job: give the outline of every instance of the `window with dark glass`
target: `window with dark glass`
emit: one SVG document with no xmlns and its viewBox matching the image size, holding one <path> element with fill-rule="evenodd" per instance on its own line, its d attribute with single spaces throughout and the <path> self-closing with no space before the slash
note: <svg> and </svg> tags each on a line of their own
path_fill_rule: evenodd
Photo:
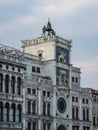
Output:
<svg viewBox="0 0 98 130">
<path fill-rule="evenodd" d="M 28 114 L 31 114 L 31 102 L 29 101 L 28 100 L 27 109 Z"/>
<path fill-rule="evenodd" d="M 11 91 L 13 95 L 15 92 L 15 77 L 13 75 L 11 78 Z"/>
<path fill-rule="evenodd" d="M 50 97 L 50 92 L 47 92 L 47 97 Z"/>
<path fill-rule="evenodd" d="M 46 91 L 43 91 L 43 96 L 46 96 Z"/>
<path fill-rule="evenodd" d="M 3 104 L 4 103 L 0 102 L 0 122 L 4 121 L 3 120 Z"/>
<path fill-rule="evenodd" d="M 93 117 L 93 125 L 95 126 L 96 125 L 95 121 L 95 117 Z"/>
<path fill-rule="evenodd" d="M 47 109 L 47 115 L 50 116 L 50 104 L 48 102 Z"/>
<path fill-rule="evenodd" d="M 12 121 L 15 122 L 16 112 L 15 108 L 16 109 L 15 103 L 14 105 L 13 103 L 11 107 L 12 111 Z"/>
<path fill-rule="evenodd" d="M 36 126 L 37 126 L 35 121 L 34 123 L 33 121 L 33 130 L 36 130 Z"/>
<path fill-rule="evenodd" d="M 88 99 L 86 99 L 86 104 L 88 104 Z"/>
<path fill-rule="evenodd" d="M 27 127 L 28 129 L 26 130 L 31 130 L 31 122 L 29 122 L 27 123 Z"/>
<path fill-rule="evenodd" d="M 29 88 L 27 88 L 27 93 L 30 94 L 31 94 L 31 89 Z"/>
<path fill-rule="evenodd" d="M 72 77 L 72 82 L 74 82 L 74 77 Z"/>
<path fill-rule="evenodd" d="M 5 78 L 5 92 L 8 93 L 9 93 L 9 75 L 6 75 Z"/>
<path fill-rule="evenodd" d="M 20 95 L 21 95 L 21 78 L 19 76 L 17 79 L 17 94 Z"/>
<path fill-rule="evenodd" d="M 2 68 L 2 65 L 0 63 L 0 68 Z"/>
<path fill-rule="evenodd" d="M 9 120 L 9 103 L 6 103 L 5 106 L 5 116 L 7 123 Z"/>
<path fill-rule="evenodd" d="M 37 71 L 35 70 L 35 66 L 32 66 L 32 72 L 33 72 Z"/>
<path fill-rule="evenodd" d="M 47 104 L 43 103 L 43 115 L 46 115 L 46 105 Z"/>
<path fill-rule="evenodd" d="M 74 102 L 74 97 L 72 97 L 72 102 Z"/>
<path fill-rule="evenodd" d="M 44 122 L 43 126 L 43 130 L 46 130 L 46 124 Z"/>
<path fill-rule="evenodd" d="M 4 91 L 3 90 L 3 76 L 4 75 L 0 74 L 0 92 Z"/>
<path fill-rule="evenodd" d="M 47 130 L 50 130 L 50 124 L 47 124 Z"/>
<path fill-rule="evenodd" d="M 78 102 L 78 97 L 76 97 L 76 102 Z"/>
<path fill-rule="evenodd" d="M 21 120 L 22 116 L 21 118 L 22 112 L 22 107 L 20 103 L 17 108 L 18 112 L 18 122 L 21 123 Z"/>
<path fill-rule="evenodd" d="M 77 84 L 78 82 L 78 78 L 76 76 L 75 81 Z"/>
<path fill-rule="evenodd" d="M 83 97 L 82 102 L 84 105 L 85 103 L 85 99 Z"/>
<path fill-rule="evenodd" d="M 40 69 L 41 68 L 37 67 L 37 72 L 40 73 Z"/>
<path fill-rule="evenodd" d="M 36 114 L 36 103 L 37 102 L 33 101 L 32 106 L 32 113 L 33 115 Z"/>
<path fill-rule="evenodd" d="M 36 89 L 32 89 L 32 94 L 35 95 L 36 95 Z"/>
</svg>

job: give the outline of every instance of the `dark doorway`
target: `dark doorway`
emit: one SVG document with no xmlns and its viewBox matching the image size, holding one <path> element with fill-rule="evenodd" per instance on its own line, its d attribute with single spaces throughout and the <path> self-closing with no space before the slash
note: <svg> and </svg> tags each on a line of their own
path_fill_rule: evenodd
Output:
<svg viewBox="0 0 98 130">
<path fill-rule="evenodd" d="M 66 130 L 65 126 L 62 125 L 58 127 L 57 130 Z"/>
</svg>

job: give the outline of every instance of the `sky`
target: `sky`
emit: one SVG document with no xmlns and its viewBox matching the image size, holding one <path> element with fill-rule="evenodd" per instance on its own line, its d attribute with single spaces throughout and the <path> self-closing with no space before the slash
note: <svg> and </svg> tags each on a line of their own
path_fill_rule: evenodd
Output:
<svg viewBox="0 0 98 130">
<path fill-rule="evenodd" d="M 48 18 L 50 18 L 51 24 L 57 35 L 61 37 L 69 40 L 72 39 L 72 50 L 71 55 L 72 55 L 71 59 L 73 66 L 75 66 L 81 68 L 81 87 L 91 87 L 98 90 L 98 0 L 0 0 L 0 44 L 3 44 L 14 47 L 19 48 L 21 47 L 21 40 L 30 39 L 34 39 L 42 34 L 42 27 L 47 24 Z"/>
</svg>

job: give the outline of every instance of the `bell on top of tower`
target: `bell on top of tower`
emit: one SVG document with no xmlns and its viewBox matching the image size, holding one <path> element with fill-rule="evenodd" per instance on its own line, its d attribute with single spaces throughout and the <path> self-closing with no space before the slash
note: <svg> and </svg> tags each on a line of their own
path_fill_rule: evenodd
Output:
<svg viewBox="0 0 98 130">
<path fill-rule="evenodd" d="M 46 27 L 45 24 L 43 28 L 42 29 L 42 35 L 44 35 L 44 37 L 47 30 L 48 34 L 46 35 L 55 35 L 55 33 L 51 26 L 50 19 L 48 17 L 48 22 Z"/>
</svg>

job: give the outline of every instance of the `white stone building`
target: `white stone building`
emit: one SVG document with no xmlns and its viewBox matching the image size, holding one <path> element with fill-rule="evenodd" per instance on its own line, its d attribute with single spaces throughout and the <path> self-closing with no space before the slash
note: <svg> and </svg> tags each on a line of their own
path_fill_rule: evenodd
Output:
<svg viewBox="0 0 98 130">
<path fill-rule="evenodd" d="M 73 67 L 71 63 L 71 41 L 63 39 L 56 35 L 54 31 L 51 27 L 49 20 L 46 28 L 44 26 L 43 35 L 34 40 L 26 40 L 22 41 L 22 52 L 19 51 L 13 48 L 9 49 L 9 47 L 0 46 L 0 53 L 3 55 L 0 55 L 0 113 L 0 130 L 29 130 L 92 130 L 92 112 L 91 93 L 86 89 L 81 87 L 80 82 L 81 80 L 80 73 L 81 75 L 80 68 Z M 11 80 L 7 80 L 8 83 L 5 83 L 6 75 L 9 75 Z M 11 87 L 9 91 L 6 91 L 6 84 L 10 84 L 9 86 Z M 6 103 L 9 103 L 7 109 L 6 108 Z M 21 80 L 17 81 L 19 77 Z M 20 86 L 20 89 L 17 87 Z M 46 35 L 46 31 L 48 34 Z M 8 65 L 8 70 L 7 68 Z M 13 68 L 15 69 L 10 69 Z"/>
</svg>

